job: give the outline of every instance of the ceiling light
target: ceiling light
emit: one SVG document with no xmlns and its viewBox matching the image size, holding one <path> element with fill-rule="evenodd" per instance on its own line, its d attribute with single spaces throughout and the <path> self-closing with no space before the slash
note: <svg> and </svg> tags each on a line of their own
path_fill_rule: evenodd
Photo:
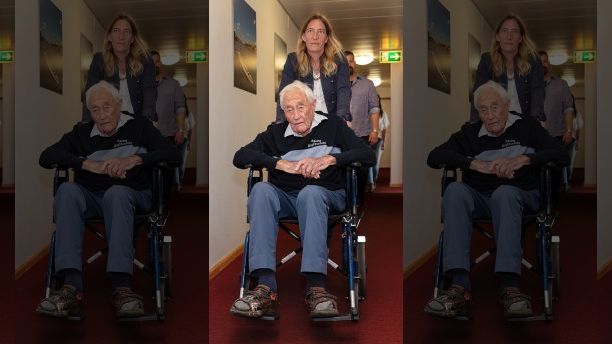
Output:
<svg viewBox="0 0 612 344">
<path fill-rule="evenodd" d="M 361 65 L 366 65 L 370 63 L 374 60 L 374 57 L 372 53 L 359 53 L 354 56 L 356 64 Z"/>
<path fill-rule="evenodd" d="M 550 64 L 553 65 L 561 65 L 568 61 L 568 54 L 565 52 L 560 51 L 558 52 L 552 52 L 548 54 Z"/>
<path fill-rule="evenodd" d="M 180 61 L 180 55 L 176 52 L 161 52 L 160 55 L 161 63 L 164 65 L 171 65 L 175 64 Z"/>
<path fill-rule="evenodd" d="M 367 78 L 373 82 L 375 87 L 378 87 L 382 82 L 381 78 L 377 76 L 370 76 Z"/>
</svg>

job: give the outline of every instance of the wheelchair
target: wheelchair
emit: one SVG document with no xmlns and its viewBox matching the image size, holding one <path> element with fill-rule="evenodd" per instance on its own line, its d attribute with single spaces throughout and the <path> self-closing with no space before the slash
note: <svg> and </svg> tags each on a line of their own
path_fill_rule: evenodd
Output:
<svg viewBox="0 0 612 344">
<path fill-rule="evenodd" d="M 344 211 L 337 214 L 328 214 L 328 244 L 334 229 L 338 225 L 342 225 L 342 259 L 338 264 L 328 257 L 328 265 L 334 270 L 343 275 L 347 283 L 347 296 L 350 308 L 347 314 L 324 318 L 312 318 L 313 321 L 343 321 L 348 320 L 355 321 L 359 320 L 359 302 L 365 300 L 366 292 L 366 276 L 367 268 L 365 251 L 366 237 L 357 233 L 358 227 L 363 216 L 363 212 L 357 213 L 357 179 L 356 170 L 360 167 L 360 163 L 354 163 L 345 170 L 347 196 L 346 199 L 347 203 Z M 257 280 L 249 274 L 249 231 L 247 231 L 244 241 L 244 251 L 240 279 L 240 288 L 239 297 L 243 297 L 246 290 L 253 289 L 257 284 Z M 279 228 L 298 242 L 301 242 L 299 233 L 290 227 L 298 224 L 297 218 L 284 218 L 279 220 Z M 264 179 L 263 169 L 246 166 L 249 170 L 247 181 L 247 197 L 254 185 Z M 303 247 L 300 246 L 287 254 L 277 262 L 277 268 L 285 264 L 301 252 Z M 270 316 L 259 317 L 262 320 L 278 320 L 278 315 L 274 317 Z"/>
<path fill-rule="evenodd" d="M 141 262 L 135 257 L 133 262 L 136 267 L 151 275 L 152 280 L 155 291 L 155 312 L 138 317 L 117 319 L 121 321 L 146 321 L 153 320 L 164 321 L 166 311 L 166 303 L 169 299 L 171 294 L 171 286 L 172 264 L 171 253 L 172 237 L 165 234 L 164 229 L 167 216 L 164 203 L 162 170 L 167 167 L 165 163 L 159 163 L 151 169 L 153 203 L 151 208 L 148 212 L 136 213 L 134 217 L 134 239 L 136 239 L 139 228 L 146 225 L 148 229 L 147 234 L 149 251 L 148 256 L 148 265 Z M 55 245 L 56 235 L 55 230 L 51 237 L 48 265 L 45 281 L 45 298 L 59 291 L 63 284 L 63 278 L 56 273 L 55 266 Z M 53 166 L 55 170 L 53 186 L 54 197 L 61 184 L 70 180 L 70 172 L 68 168 Z M 105 241 L 107 236 L 97 228 L 104 225 L 104 219 L 100 217 L 86 219 L 85 227 L 98 238 Z M 108 246 L 95 253 L 83 262 L 83 269 L 108 252 Z M 68 317 L 69 320 L 85 320 L 83 313 Z"/>
<path fill-rule="evenodd" d="M 557 214 L 553 211 L 554 202 L 552 182 L 552 175 L 556 168 L 552 162 L 539 167 L 539 178 L 540 205 L 538 210 L 532 213 L 524 213 L 522 220 L 522 242 L 526 239 L 528 228 L 535 224 L 536 228 L 535 236 L 536 246 L 536 261 L 534 265 L 522 257 L 522 265 L 537 275 L 540 281 L 542 289 L 543 313 L 528 317 L 508 318 L 507 321 L 534 321 L 545 320 L 549 321 L 553 319 L 553 301 L 559 300 L 560 292 L 559 286 L 560 278 L 560 237 L 551 233 Z M 449 287 L 451 281 L 445 276 L 442 262 L 443 252 L 443 230 L 439 236 L 435 267 L 434 282 L 434 298 L 438 296 L 439 291 Z M 441 181 L 441 196 L 443 196 L 447 186 L 451 183 L 458 180 L 458 171 L 443 165 L 438 167 L 443 170 Z M 495 241 L 493 234 L 487 227 L 491 227 L 491 218 L 475 218 L 472 223 L 473 227 L 491 241 Z M 494 253 L 496 249 L 494 244 L 490 249 L 481 254 L 470 263 L 472 268 Z M 456 316 L 456 320 L 468 320 L 473 317 L 469 309 L 465 309 Z"/>
</svg>

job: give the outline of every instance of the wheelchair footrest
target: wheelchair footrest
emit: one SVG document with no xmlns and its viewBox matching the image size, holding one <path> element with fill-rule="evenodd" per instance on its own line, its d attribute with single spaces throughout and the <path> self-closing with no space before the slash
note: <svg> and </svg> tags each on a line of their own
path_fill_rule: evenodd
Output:
<svg viewBox="0 0 612 344">
<path fill-rule="evenodd" d="M 526 317 L 506 318 L 506 321 L 511 322 L 521 322 L 540 321 L 549 321 L 553 319 L 552 315 L 547 315 L 543 313 L 542 314 Z"/>
<path fill-rule="evenodd" d="M 341 321 L 355 321 L 359 320 L 359 315 L 356 315 L 347 314 L 343 315 L 339 315 L 334 317 L 327 317 L 311 318 L 312 321 L 319 322 Z"/>
<path fill-rule="evenodd" d="M 165 319 L 165 315 L 153 314 L 147 314 L 137 317 L 130 317 L 118 318 L 117 321 L 122 322 L 128 322 L 149 321 L 161 321 Z"/>
</svg>

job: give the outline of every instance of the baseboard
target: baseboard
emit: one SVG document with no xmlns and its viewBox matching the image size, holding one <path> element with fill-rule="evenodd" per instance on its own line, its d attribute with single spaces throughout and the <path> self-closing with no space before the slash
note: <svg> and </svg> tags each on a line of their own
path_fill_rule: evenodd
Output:
<svg viewBox="0 0 612 344">
<path fill-rule="evenodd" d="M 244 246 L 241 244 L 224 257 L 218 262 L 209 269 L 209 282 L 217 276 L 221 272 L 235 259 L 243 253 Z"/>
<path fill-rule="evenodd" d="M 389 184 L 389 187 L 395 188 L 399 188 L 403 187 L 403 184 L 401 183 L 396 183 L 392 184 Z"/>
<path fill-rule="evenodd" d="M 602 265 L 598 270 L 597 275 L 597 279 L 599 280 L 605 276 L 608 272 L 612 271 L 612 259 L 607 262 L 603 264 Z"/>
<path fill-rule="evenodd" d="M 404 274 L 403 275 L 404 279 L 406 279 L 413 273 L 421 267 L 430 259 L 434 256 L 436 255 L 437 249 L 437 245 L 435 245 L 432 247 L 427 251 L 419 257 L 404 270 Z"/>
<path fill-rule="evenodd" d="M 49 244 L 47 244 L 38 252 L 28 259 L 25 263 L 18 267 L 15 271 L 15 280 L 19 279 L 20 278 L 29 270 L 42 259 L 49 254 Z"/>
</svg>

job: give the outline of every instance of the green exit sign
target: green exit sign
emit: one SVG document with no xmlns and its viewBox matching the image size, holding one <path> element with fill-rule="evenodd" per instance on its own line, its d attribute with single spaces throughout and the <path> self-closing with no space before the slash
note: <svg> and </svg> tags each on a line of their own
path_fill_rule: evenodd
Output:
<svg viewBox="0 0 612 344">
<path fill-rule="evenodd" d="M 186 62 L 189 63 L 203 63 L 208 62 L 208 51 L 200 50 L 196 51 L 187 51 L 186 54 Z"/>
<path fill-rule="evenodd" d="M 596 51 L 594 50 L 589 50 L 585 51 L 575 51 L 574 54 L 574 63 L 592 63 L 596 61 Z"/>
<path fill-rule="evenodd" d="M 14 51 L 0 50 L 0 63 L 7 63 L 14 62 Z"/>
<path fill-rule="evenodd" d="M 380 63 L 398 63 L 402 61 L 402 51 L 400 50 L 392 50 L 390 51 L 380 51 Z"/>
</svg>

